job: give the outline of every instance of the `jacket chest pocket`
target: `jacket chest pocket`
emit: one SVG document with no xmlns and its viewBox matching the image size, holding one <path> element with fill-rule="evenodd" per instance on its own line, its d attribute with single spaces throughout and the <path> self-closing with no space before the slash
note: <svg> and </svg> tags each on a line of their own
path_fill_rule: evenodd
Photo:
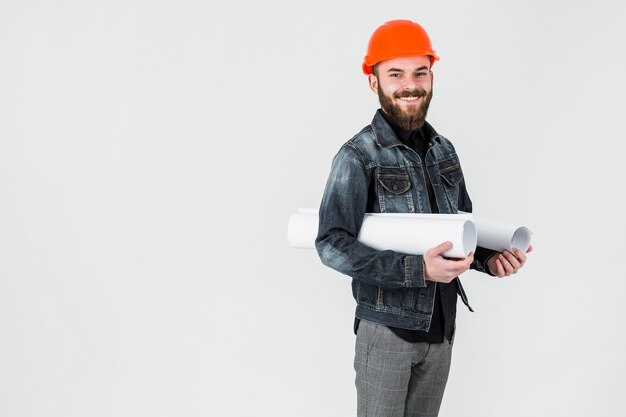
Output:
<svg viewBox="0 0 626 417">
<path fill-rule="evenodd" d="M 414 207 L 411 189 L 412 185 L 409 175 L 405 169 L 400 168 L 398 169 L 381 169 L 376 175 L 377 182 L 376 184 L 379 203 L 381 213 L 389 212 L 390 213 L 414 213 Z"/>
<path fill-rule="evenodd" d="M 458 212 L 458 207 L 460 183 L 463 178 L 463 174 L 460 166 L 458 163 L 454 163 L 440 170 L 440 174 L 441 182 L 445 191 L 447 199 L 453 213 Z"/>
</svg>

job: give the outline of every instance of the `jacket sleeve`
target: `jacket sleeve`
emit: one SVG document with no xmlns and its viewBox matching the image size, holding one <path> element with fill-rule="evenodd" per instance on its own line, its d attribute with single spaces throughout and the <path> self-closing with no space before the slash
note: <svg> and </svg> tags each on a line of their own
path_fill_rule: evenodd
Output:
<svg viewBox="0 0 626 417">
<path fill-rule="evenodd" d="M 389 288 L 416 287 L 425 287 L 426 283 L 424 278 L 423 259 L 422 255 L 410 255 L 388 250 L 380 251 L 360 243 L 357 239 L 367 207 L 370 177 L 366 167 L 357 150 L 347 142 L 340 150 L 333 160 L 332 166 L 320 207 L 318 235 L 315 244 L 320 258 L 323 264 L 364 283 Z"/>
<path fill-rule="evenodd" d="M 490 257 L 498 253 L 499 252 L 478 246 L 477 247 L 474 256 L 474 260 L 470 266 L 470 269 L 476 270 L 487 274 L 495 277 L 495 275 L 490 272 L 487 266 L 487 262 Z M 458 208 L 462 212 L 472 213 L 472 202 L 469 196 L 466 188 L 465 179 L 463 178 L 460 184 Z"/>
</svg>

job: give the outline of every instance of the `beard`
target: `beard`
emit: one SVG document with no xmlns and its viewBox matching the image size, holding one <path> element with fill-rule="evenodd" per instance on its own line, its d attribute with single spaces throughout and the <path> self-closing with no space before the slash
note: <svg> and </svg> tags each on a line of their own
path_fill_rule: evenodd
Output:
<svg viewBox="0 0 626 417">
<path fill-rule="evenodd" d="M 389 118 L 404 130 L 413 131 L 420 128 L 424 125 L 432 95 L 432 83 L 431 89 L 428 93 L 422 89 L 408 90 L 394 93 L 392 98 L 386 95 L 382 90 L 379 81 L 378 86 L 378 91 L 379 101 L 382 109 Z M 406 112 L 397 104 L 395 104 L 393 98 L 399 99 L 402 97 L 408 97 L 411 96 L 423 97 L 422 103 L 413 105 Z"/>
</svg>

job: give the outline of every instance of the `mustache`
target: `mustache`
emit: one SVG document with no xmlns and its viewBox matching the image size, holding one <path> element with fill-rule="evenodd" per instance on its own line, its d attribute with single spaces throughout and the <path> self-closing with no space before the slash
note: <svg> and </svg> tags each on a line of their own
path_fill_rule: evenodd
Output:
<svg viewBox="0 0 626 417">
<path fill-rule="evenodd" d="M 412 90 L 408 90 L 397 93 L 393 93 L 395 98 L 418 97 L 422 97 L 426 96 L 427 92 L 425 90 L 421 89 L 416 89 Z"/>
</svg>

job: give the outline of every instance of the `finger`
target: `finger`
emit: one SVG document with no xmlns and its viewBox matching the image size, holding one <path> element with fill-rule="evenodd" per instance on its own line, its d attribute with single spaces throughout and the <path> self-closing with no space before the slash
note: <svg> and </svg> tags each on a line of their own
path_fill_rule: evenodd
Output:
<svg viewBox="0 0 626 417">
<path fill-rule="evenodd" d="M 469 267 L 474 260 L 474 253 L 472 252 L 465 258 L 461 258 L 457 260 L 459 268 L 460 267 L 465 267 L 465 266 Z"/>
<path fill-rule="evenodd" d="M 526 253 L 530 253 L 533 249 L 532 245 L 529 245 L 528 249 L 527 249 Z"/>
<path fill-rule="evenodd" d="M 521 265 L 516 255 L 508 251 L 503 252 L 503 254 L 513 268 L 513 273 L 517 272 L 521 266 Z"/>
<path fill-rule="evenodd" d="M 496 258 L 496 264 L 497 272 L 496 276 L 500 277 L 504 277 L 505 275 L 505 271 L 501 261 L 500 260 L 499 256 L 497 260 Z"/>
<path fill-rule="evenodd" d="M 450 241 L 446 241 L 428 250 L 427 253 L 429 253 L 429 256 L 438 256 L 442 254 L 452 248 L 453 245 Z"/>
<path fill-rule="evenodd" d="M 445 257 L 443 258 L 447 260 L 458 261 L 464 261 L 468 259 L 469 258 L 471 258 L 471 262 L 469 263 L 473 262 L 474 258 L 474 252 L 469 252 L 471 253 L 466 256 L 468 257 L 457 258 L 459 257 Z"/>
<path fill-rule="evenodd" d="M 447 265 L 448 268 L 453 269 L 460 269 L 465 268 L 470 266 L 474 259 L 474 255 L 472 251 L 466 258 L 450 259 L 446 259 Z"/>
<path fill-rule="evenodd" d="M 525 254 L 519 249 L 518 248 L 514 248 L 513 251 L 513 253 L 520 262 L 521 263 L 525 262 L 527 258 Z"/>
<path fill-rule="evenodd" d="M 517 248 L 514 249 L 514 254 L 517 258 L 520 264 L 520 268 L 523 266 L 527 259 L 526 255 L 523 253 Z"/>
<path fill-rule="evenodd" d="M 508 276 L 514 273 L 514 269 L 504 254 L 499 255 L 499 260 L 500 260 L 505 271 L 505 275 Z"/>
<path fill-rule="evenodd" d="M 470 266 L 474 259 L 473 252 L 469 256 L 463 259 L 455 261 L 448 260 L 445 268 L 447 272 L 456 276 L 468 270 Z"/>
</svg>

